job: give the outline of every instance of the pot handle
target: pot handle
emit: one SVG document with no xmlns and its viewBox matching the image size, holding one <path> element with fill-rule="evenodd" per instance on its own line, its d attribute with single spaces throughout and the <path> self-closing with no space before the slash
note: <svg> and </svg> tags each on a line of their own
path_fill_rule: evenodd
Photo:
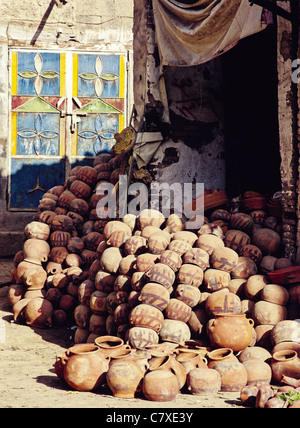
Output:
<svg viewBox="0 0 300 428">
<path fill-rule="evenodd" d="M 215 322 L 215 320 L 214 318 L 210 326 L 209 325 L 209 330 L 212 334 L 215 328 L 215 324 L 214 326 Z"/>
<path fill-rule="evenodd" d="M 254 322 L 253 319 L 249 318 L 248 320 L 250 325 L 253 326 L 254 326 Z"/>
</svg>

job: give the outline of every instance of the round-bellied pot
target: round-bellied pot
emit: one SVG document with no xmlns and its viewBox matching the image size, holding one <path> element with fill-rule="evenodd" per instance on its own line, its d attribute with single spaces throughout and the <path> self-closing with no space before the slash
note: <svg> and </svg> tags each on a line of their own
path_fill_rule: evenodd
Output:
<svg viewBox="0 0 300 428">
<path fill-rule="evenodd" d="M 176 376 L 172 371 L 168 370 L 155 370 L 149 372 L 144 376 L 142 390 L 144 395 L 148 400 L 153 401 L 157 401 L 161 402 L 172 401 L 177 395 L 180 389 L 178 380 Z"/>
<path fill-rule="evenodd" d="M 257 272 L 257 266 L 255 262 L 250 258 L 249 257 L 239 256 L 237 265 L 231 272 L 231 277 L 234 279 L 238 278 L 239 279 L 247 279 L 251 276 L 255 275 Z"/>
<path fill-rule="evenodd" d="M 175 280 L 175 274 L 173 270 L 168 266 L 161 263 L 157 263 L 150 267 L 150 268 L 146 273 L 146 275 L 149 279 L 149 281 L 154 282 L 156 282 L 164 286 L 169 289 L 171 288 Z"/>
<path fill-rule="evenodd" d="M 200 235 L 195 244 L 196 247 L 205 250 L 210 256 L 211 254 L 215 248 L 221 248 L 225 246 L 224 241 L 219 237 L 215 235 L 211 234 L 202 234 L 204 235 Z"/>
<path fill-rule="evenodd" d="M 113 357 L 111 356 L 120 355 L 127 349 L 130 349 L 130 346 L 128 344 L 124 344 L 124 341 L 120 337 L 108 335 L 103 335 L 105 336 L 100 336 L 95 339 L 95 344 L 100 348 L 103 355 Z"/>
<path fill-rule="evenodd" d="M 137 393 L 141 391 L 141 382 L 143 378 L 144 373 L 140 366 L 135 362 L 128 358 L 124 358 L 111 364 L 106 375 L 106 378 L 108 385 L 112 392 L 114 397 L 123 398 L 134 398 Z"/>
<path fill-rule="evenodd" d="M 244 365 L 238 361 L 228 360 L 223 361 L 219 362 L 214 365 L 214 370 L 218 371 L 221 377 L 221 390 L 224 391 L 231 391 L 229 392 L 240 391 L 247 383 L 247 371 Z"/>
<path fill-rule="evenodd" d="M 226 314 L 217 314 L 216 317 L 208 327 L 210 340 L 213 346 L 220 347 L 231 348 L 235 353 L 242 350 L 249 346 L 253 339 L 254 334 L 253 329 L 254 323 L 252 319 L 247 319 L 244 314 L 228 313 Z"/>
<path fill-rule="evenodd" d="M 32 221 L 25 226 L 24 231 L 26 238 L 34 238 L 39 239 L 46 240 L 49 238 L 50 232 L 50 228 L 48 224 L 39 222 L 37 221 Z"/>
<path fill-rule="evenodd" d="M 213 317 L 220 313 L 234 313 L 241 314 L 241 300 L 236 294 L 229 292 L 227 288 L 212 292 L 207 298 L 205 302 L 205 308 L 209 316 Z"/>
<path fill-rule="evenodd" d="M 182 259 L 180 255 L 177 252 L 167 249 L 160 255 L 160 262 L 164 264 L 169 266 L 174 272 L 177 272 L 181 266 L 182 264 Z"/>
<path fill-rule="evenodd" d="M 200 290 L 196 287 L 186 284 L 179 284 L 176 289 L 175 292 L 174 297 L 179 300 L 183 301 L 186 304 L 191 307 L 195 307 L 198 303 L 200 299 L 201 295 L 201 294 Z"/>
<path fill-rule="evenodd" d="M 231 277 L 229 272 L 224 271 L 217 269 L 209 268 L 205 270 L 203 280 L 205 287 L 207 291 L 214 291 L 228 287 L 229 284 L 231 280 Z"/>
<path fill-rule="evenodd" d="M 251 385 L 251 384 L 255 385 L 263 383 L 267 383 L 268 385 L 271 381 L 272 377 L 272 371 L 270 365 L 266 362 L 262 360 L 250 359 L 248 360 L 247 360 L 242 363 L 246 369 L 247 371 L 247 384 Z"/>
<path fill-rule="evenodd" d="M 219 372 L 213 369 L 205 368 L 194 368 L 188 372 L 187 377 L 187 386 L 189 391 L 194 395 L 210 394 L 214 394 L 218 393 L 221 389 L 221 376 Z"/>
<path fill-rule="evenodd" d="M 261 250 L 263 255 L 277 255 L 280 250 L 281 246 L 281 238 L 278 232 L 274 230 L 267 228 L 261 228 L 254 232 L 252 239 L 252 244 L 257 246 Z"/>
<path fill-rule="evenodd" d="M 271 357 L 271 353 L 266 349 L 262 347 L 258 346 L 250 346 L 246 348 L 239 354 L 239 361 L 243 363 L 246 361 L 251 360 L 258 360 L 265 361 L 270 359 Z"/>
<path fill-rule="evenodd" d="M 159 342 L 159 335 L 152 329 L 147 328 L 143 327 L 133 327 L 129 329 L 128 339 L 130 344 L 132 348 L 139 349 L 144 349 L 149 346 L 158 344 Z"/>
<path fill-rule="evenodd" d="M 226 247 L 222 248 L 215 248 L 210 257 L 210 266 L 213 268 L 223 270 L 227 272 L 231 272 L 237 265 L 239 256 L 238 255 L 233 249 Z"/>
<path fill-rule="evenodd" d="M 248 257 L 254 261 L 257 265 L 261 262 L 262 258 L 262 253 L 260 249 L 256 246 L 251 244 L 246 244 L 248 245 L 244 245 L 239 251 L 239 255 L 241 256 Z"/>
<path fill-rule="evenodd" d="M 285 306 L 280 305 L 261 300 L 257 302 L 253 305 L 252 316 L 256 324 L 256 325 L 263 324 L 271 324 L 275 325 L 279 322 L 285 320 L 287 317 L 287 310 Z"/>
<path fill-rule="evenodd" d="M 152 329 L 158 333 L 160 331 L 162 324 L 164 320 L 164 316 L 160 310 L 150 305 L 144 304 L 140 304 L 131 310 L 129 320 L 130 325 L 137 327 L 144 327 Z"/>
<path fill-rule="evenodd" d="M 162 285 L 154 282 L 150 282 L 145 284 L 142 289 L 139 295 L 138 300 L 142 303 L 148 304 L 153 306 L 162 311 L 166 309 L 170 301 L 170 294 L 168 290 Z"/>
<path fill-rule="evenodd" d="M 273 346 L 274 346 L 282 342 L 288 342 L 288 341 L 300 343 L 300 321 L 296 319 L 297 320 L 284 320 L 277 323 L 274 327 L 271 332 L 271 339 Z"/>
<path fill-rule="evenodd" d="M 289 294 L 288 290 L 284 287 L 280 285 L 274 284 L 267 284 L 261 291 L 261 297 L 260 295 L 261 300 L 262 300 L 280 305 L 287 305 L 289 298 Z"/>
<path fill-rule="evenodd" d="M 248 234 L 240 230 L 231 229 L 226 232 L 224 239 L 224 243 L 226 247 L 230 248 L 238 253 L 240 252 L 244 245 L 250 244 L 250 238 Z"/>
<path fill-rule="evenodd" d="M 203 355 L 199 354 L 185 352 L 181 352 L 176 356 L 176 360 L 181 363 L 181 364 L 184 368 L 186 372 L 187 375 L 189 373 L 188 372 L 194 368 L 208 368 L 207 364 L 207 360 Z"/>
<path fill-rule="evenodd" d="M 160 329 L 159 333 L 161 340 L 170 342 L 181 343 L 187 340 L 190 340 L 191 336 L 191 332 L 189 327 L 186 323 L 181 321 L 168 319 L 164 319 Z"/>
<path fill-rule="evenodd" d="M 194 264 L 200 267 L 203 271 L 208 267 L 209 267 L 209 254 L 204 250 L 200 248 L 191 248 L 193 249 L 187 251 L 183 256 L 183 263 L 187 263 Z"/>
<path fill-rule="evenodd" d="M 235 362 L 239 361 L 238 359 L 233 353 L 232 349 L 228 348 L 218 348 L 211 351 L 209 351 L 207 355 L 208 359 L 208 367 L 212 369 L 218 363 L 227 360 L 235 361 Z"/>
<path fill-rule="evenodd" d="M 204 274 L 202 269 L 199 266 L 191 264 L 185 264 L 184 262 L 180 268 L 177 273 L 177 274 L 176 278 L 179 283 L 182 283 L 198 287 L 202 284 Z"/>
<path fill-rule="evenodd" d="M 35 263 L 39 263 L 46 262 L 48 259 L 50 252 L 50 247 L 48 243 L 44 240 L 34 238 L 30 238 L 25 241 L 23 245 L 23 249 L 24 261 L 27 261 Z"/>
<path fill-rule="evenodd" d="M 169 370 L 176 375 L 176 376 L 178 380 L 180 390 L 184 385 L 186 381 L 186 372 L 184 368 L 180 362 L 176 359 L 174 355 L 168 355 L 161 358 L 152 358 L 149 362 L 149 368 L 151 371 L 162 370 Z"/>
<path fill-rule="evenodd" d="M 281 350 L 273 353 L 271 362 L 270 363 L 272 371 L 272 377 L 276 382 L 281 383 L 283 376 L 287 376 L 296 379 L 300 379 L 300 360 L 295 350 Z"/>
<path fill-rule="evenodd" d="M 243 213 L 239 212 L 232 215 L 230 220 L 230 224 L 229 224 L 231 229 L 235 229 L 240 230 L 248 234 L 252 232 L 253 227 L 254 223 L 253 219 L 250 215 Z"/>
<path fill-rule="evenodd" d="M 176 298 L 172 298 L 169 303 L 166 309 L 165 310 L 165 317 L 169 319 L 178 320 L 185 322 L 187 322 L 191 316 L 192 308 L 182 301 Z"/>
</svg>

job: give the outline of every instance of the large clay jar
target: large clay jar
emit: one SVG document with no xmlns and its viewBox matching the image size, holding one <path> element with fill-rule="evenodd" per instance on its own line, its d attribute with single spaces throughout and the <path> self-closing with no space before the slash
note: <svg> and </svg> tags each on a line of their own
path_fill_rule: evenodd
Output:
<svg viewBox="0 0 300 428">
<path fill-rule="evenodd" d="M 116 361 L 110 365 L 109 369 L 106 375 L 106 378 L 108 385 L 112 392 L 114 397 L 123 398 L 134 398 L 137 393 L 141 391 L 141 382 L 143 378 L 144 374 L 143 369 L 135 362 L 127 358 Z"/>
<path fill-rule="evenodd" d="M 73 222 L 71 218 L 66 215 L 58 215 L 52 220 L 51 225 L 51 231 L 58 231 L 58 230 L 62 231 L 71 232 L 73 228 Z"/>
<path fill-rule="evenodd" d="M 64 380 L 74 389 L 80 391 L 92 391 L 104 384 L 109 364 L 109 357 L 105 357 L 97 346 L 93 344 L 83 344 L 79 347 L 77 345 L 68 349 L 67 358 L 64 369 Z"/>
<path fill-rule="evenodd" d="M 284 287 L 276 284 L 267 284 L 261 291 L 261 300 L 262 300 L 280 305 L 287 305 L 289 298 L 289 294 L 288 290 Z"/>
<path fill-rule="evenodd" d="M 231 248 L 225 247 L 223 248 L 216 248 L 212 253 L 210 257 L 210 266 L 213 268 L 223 270 L 227 272 L 230 272 L 237 266 L 239 257 L 237 253 L 233 250 Z"/>
<path fill-rule="evenodd" d="M 100 348 L 103 355 L 112 357 L 113 356 L 122 354 L 126 349 L 130 349 L 130 346 L 128 344 L 124 344 L 124 341 L 120 338 L 115 336 L 107 335 L 103 335 L 105 336 L 100 336 L 95 339 L 95 344 Z"/>
<path fill-rule="evenodd" d="M 287 310 L 285 306 L 280 305 L 273 303 L 267 302 L 262 300 L 257 302 L 253 305 L 252 316 L 256 325 L 263 324 L 270 324 L 275 325 L 279 322 L 285 320 L 287 317 Z"/>
<path fill-rule="evenodd" d="M 194 368 L 188 372 L 187 377 L 187 385 L 188 389 L 193 395 L 214 394 L 218 393 L 221 389 L 221 376 L 219 372 L 213 369 L 205 368 Z"/>
<path fill-rule="evenodd" d="M 39 222 L 37 221 L 32 221 L 32 222 L 26 225 L 24 229 L 24 232 L 27 239 L 30 238 L 34 238 L 38 239 L 47 240 L 50 234 L 50 228 L 48 224 Z"/>
<path fill-rule="evenodd" d="M 166 288 L 162 285 L 154 282 L 150 282 L 145 284 L 140 293 L 138 299 L 141 303 L 148 304 L 153 306 L 158 309 L 162 311 L 166 309 L 169 303 L 170 299 L 170 294 Z"/>
<path fill-rule="evenodd" d="M 281 246 L 281 238 L 279 234 L 274 230 L 267 228 L 260 228 L 253 233 L 252 238 L 252 244 L 257 246 L 261 250 L 263 255 L 277 255 L 280 250 Z"/>
<path fill-rule="evenodd" d="M 274 327 L 271 332 L 271 339 L 273 346 L 274 346 L 282 342 L 289 342 L 289 341 L 293 342 L 300 343 L 300 322 L 299 318 L 294 320 L 284 320 L 277 323 Z"/>
<path fill-rule="evenodd" d="M 268 385 L 271 381 L 272 377 L 272 371 L 270 365 L 266 362 L 262 360 L 250 359 L 248 360 L 247 360 L 242 363 L 246 369 L 247 371 L 247 384 L 249 385 L 253 384 L 254 385 L 258 385 L 262 383 L 267 383 Z"/>
<path fill-rule="evenodd" d="M 238 361 L 224 360 L 214 365 L 214 370 L 220 373 L 221 379 L 221 390 L 228 392 L 240 391 L 242 387 L 244 387 L 247 383 L 247 371 L 243 364 Z"/>
<path fill-rule="evenodd" d="M 159 333 L 160 337 L 163 341 L 173 342 L 177 343 L 181 343 L 187 340 L 190 340 L 191 336 L 191 334 L 190 329 L 186 323 L 181 321 L 168 319 L 164 319 Z"/>
<path fill-rule="evenodd" d="M 159 343 L 159 335 L 153 329 L 142 327 L 133 327 L 129 329 L 128 339 L 130 344 L 132 348 L 139 349 L 144 349 L 149 346 L 155 345 Z"/>
<path fill-rule="evenodd" d="M 209 316 L 213 317 L 220 313 L 234 313 L 241 314 L 241 300 L 236 294 L 229 292 L 227 288 L 226 289 L 222 289 L 214 292 L 210 294 L 207 298 L 205 302 L 205 308 Z"/>
<path fill-rule="evenodd" d="M 68 244 L 71 238 L 71 234 L 69 232 L 61 231 L 55 231 L 51 233 L 50 238 L 50 243 L 52 247 L 67 247 Z"/>
<path fill-rule="evenodd" d="M 51 327 L 52 323 L 53 305 L 47 300 L 43 298 L 39 297 L 35 297 L 28 302 L 24 309 L 24 316 L 27 324 L 33 327 L 42 328 Z"/>
<path fill-rule="evenodd" d="M 253 329 L 254 323 L 252 319 L 247 319 L 244 314 L 226 313 L 228 314 L 217 314 L 216 317 L 208 327 L 210 340 L 213 346 L 220 347 L 231 348 L 235 353 L 242 350 L 249 346 L 253 339 L 254 334 Z"/>
<path fill-rule="evenodd" d="M 279 383 L 281 383 L 283 375 L 289 377 L 296 379 L 300 379 L 300 360 L 295 350 L 284 350 L 273 353 L 272 359 L 270 365 L 271 365 L 272 373 L 273 380 Z"/>
<path fill-rule="evenodd" d="M 29 238 L 24 242 L 23 246 L 23 250 L 24 260 L 26 261 L 30 261 L 34 263 L 39 263 L 46 262 L 48 259 L 50 251 L 50 247 L 48 243 L 44 240 L 33 238 Z"/>
<path fill-rule="evenodd" d="M 153 401 L 165 402 L 173 400 L 177 395 L 180 389 L 178 380 L 176 376 L 172 371 L 168 370 L 155 370 L 147 373 L 144 377 L 142 389 L 144 395 L 146 399 Z"/>
<path fill-rule="evenodd" d="M 144 327 L 152 329 L 158 333 L 160 331 L 162 324 L 164 320 L 164 316 L 160 310 L 150 305 L 144 304 L 140 304 L 131 310 L 129 318 L 129 322 L 132 326 L 139 327 Z"/>
</svg>

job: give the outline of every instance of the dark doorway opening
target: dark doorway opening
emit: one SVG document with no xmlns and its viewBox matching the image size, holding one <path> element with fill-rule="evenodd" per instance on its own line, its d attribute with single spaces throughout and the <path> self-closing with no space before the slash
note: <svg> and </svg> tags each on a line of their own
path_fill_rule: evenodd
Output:
<svg viewBox="0 0 300 428">
<path fill-rule="evenodd" d="M 278 127 L 278 114 L 277 105 L 278 101 L 277 88 L 278 83 L 277 72 L 277 37 L 275 25 L 269 25 L 265 30 L 242 40 L 232 49 L 222 56 L 224 95 L 225 151 L 226 161 L 226 190 L 229 197 L 234 197 L 248 190 L 256 191 L 269 196 L 281 189 L 279 140 Z"/>
</svg>

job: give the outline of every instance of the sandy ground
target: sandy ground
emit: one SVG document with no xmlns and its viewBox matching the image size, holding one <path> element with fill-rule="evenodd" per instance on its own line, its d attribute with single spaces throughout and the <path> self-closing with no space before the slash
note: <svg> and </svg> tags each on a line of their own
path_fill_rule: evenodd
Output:
<svg viewBox="0 0 300 428">
<path fill-rule="evenodd" d="M 161 412 L 165 409 L 175 412 L 179 411 L 194 412 L 194 417 L 199 408 L 242 408 L 238 393 L 225 393 L 221 392 L 215 395 L 203 396 L 196 396 L 182 390 L 173 401 L 161 403 L 148 401 L 143 398 L 131 399 L 121 399 L 113 397 L 107 386 L 97 392 L 79 392 L 72 389 L 56 376 L 53 367 L 56 356 L 62 354 L 72 343 L 72 329 L 63 328 L 39 329 L 20 324 L 14 322 L 10 306 L 7 299 L 8 284 L 13 263 L 12 259 L 0 259 L 0 396 L 0 408 L 98 408 L 106 409 L 103 417 L 110 418 L 119 409 L 131 409 L 134 413 L 143 408 L 148 412 Z"/>
</svg>

